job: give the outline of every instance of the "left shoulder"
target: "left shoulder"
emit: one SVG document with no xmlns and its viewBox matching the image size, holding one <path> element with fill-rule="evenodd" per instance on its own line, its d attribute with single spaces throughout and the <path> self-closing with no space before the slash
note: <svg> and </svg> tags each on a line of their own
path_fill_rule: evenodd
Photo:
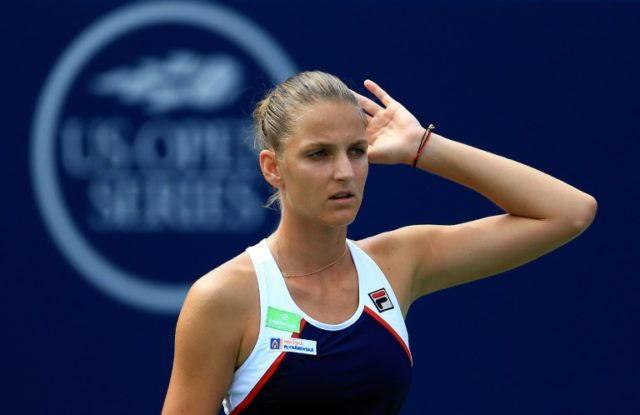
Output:
<svg viewBox="0 0 640 415">
<path fill-rule="evenodd" d="M 416 230 L 410 226 L 374 235 L 354 242 L 361 249 L 378 265 L 390 283 L 399 302 L 404 315 L 406 315 L 413 299 L 415 290 L 414 283 L 415 267 L 412 250 L 412 238 Z M 422 239 L 427 234 L 438 232 L 437 227 L 429 225 L 420 225 Z"/>
</svg>

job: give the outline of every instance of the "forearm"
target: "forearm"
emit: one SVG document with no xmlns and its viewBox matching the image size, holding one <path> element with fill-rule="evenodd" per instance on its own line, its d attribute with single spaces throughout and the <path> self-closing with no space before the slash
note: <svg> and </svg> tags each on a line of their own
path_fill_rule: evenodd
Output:
<svg viewBox="0 0 640 415">
<path fill-rule="evenodd" d="M 562 220 L 580 228 L 586 227 L 592 220 L 595 209 L 595 200 L 587 194 L 549 175 L 523 164 L 443 137 L 434 133 L 430 138 L 424 151 L 418 160 L 417 167 L 475 190 L 492 201 L 503 210 L 514 215 L 536 219 L 553 220 Z"/>
</svg>

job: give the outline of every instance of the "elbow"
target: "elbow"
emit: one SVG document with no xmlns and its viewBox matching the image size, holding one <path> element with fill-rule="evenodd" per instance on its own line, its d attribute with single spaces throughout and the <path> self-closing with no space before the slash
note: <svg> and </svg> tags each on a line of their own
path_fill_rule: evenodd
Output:
<svg viewBox="0 0 640 415">
<path fill-rule="evenodd" d="M 586 230 L 591 224 L 596 216 L 597 208 L 597 201 L 593 196 L 583 193 L 580 199 L 572 210 L 568 225 L 570 228 L 573 235 L 576 236 Z"/>
</svg>

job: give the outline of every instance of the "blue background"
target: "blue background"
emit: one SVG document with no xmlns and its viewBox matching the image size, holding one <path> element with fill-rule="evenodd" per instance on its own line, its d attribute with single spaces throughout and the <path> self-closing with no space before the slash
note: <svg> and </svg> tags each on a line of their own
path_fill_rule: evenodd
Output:
<svg viewBox="0 0 640 415">
<path fill-rule="evenodd" d="M 375 79 L 425 123 L 434 122 L 441 134 L 525 162 L 581 188 L 599 199 L 599 213 L 591 228 L 574 242 L 532 263 L 502 275 L 433 294 L 418 301 L 409 312 L 408 323 L 415 363 L 413 386 L 403 414 L 640 414 L 640 365 L 638 360 L 640 319 L 637 220 L 639 128 L 638 122 L 640 6 L 633 2 L 577 1 L 452 1 L 231 1 L 222 3 L 261 26 L 285 49 L 300 69 L 320 69 L 335 73 L 357 89 L 364 78 Z M 72 268 L 52 240 L 37 209 L 29 171 L 30 131 L 37 100 L 51 68 L 71 41 L 93 21 L 126 3 L 108 0 L 93 2 L 69 0 L 60 2 L 23 1 L 4 4 L 1 20 L 2 80 L 1 246 L 3 271 L 3 413 L 68 414 L 160 413 L 170 373 L 176 317 L 144 312 L 122 304 L 98 291 Z M 365 203 L 349 234 L 352 239 L 412 223 L 455 223 L 498 211 L 475 193 L 407 167 L 373 166 L 371 171 Z M 211 238 L 210 269 L 227 259 L 214 254 L 219 239 Z M 175 256 L 180 267 L 180 251 L 160 254 Z M 199 277 L 186 274 L 185 282 Z"/>
</svg>

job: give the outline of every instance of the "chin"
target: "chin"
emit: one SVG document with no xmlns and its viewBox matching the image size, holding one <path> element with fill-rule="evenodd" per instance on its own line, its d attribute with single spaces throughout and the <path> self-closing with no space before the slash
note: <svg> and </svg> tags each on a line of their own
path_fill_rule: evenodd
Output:
<svg viewBox="0 0 640 415">
<path fill-rule="evenodd" d="M 357 216 L 357 208 L 354 212 L 353 210 L 338 212 L 334 212 L 329 218 L 325 218 L 324 222 L 330 226 L 335 227 L 342 227 L 350 225 L 354 222 Z"/>
</svg>

